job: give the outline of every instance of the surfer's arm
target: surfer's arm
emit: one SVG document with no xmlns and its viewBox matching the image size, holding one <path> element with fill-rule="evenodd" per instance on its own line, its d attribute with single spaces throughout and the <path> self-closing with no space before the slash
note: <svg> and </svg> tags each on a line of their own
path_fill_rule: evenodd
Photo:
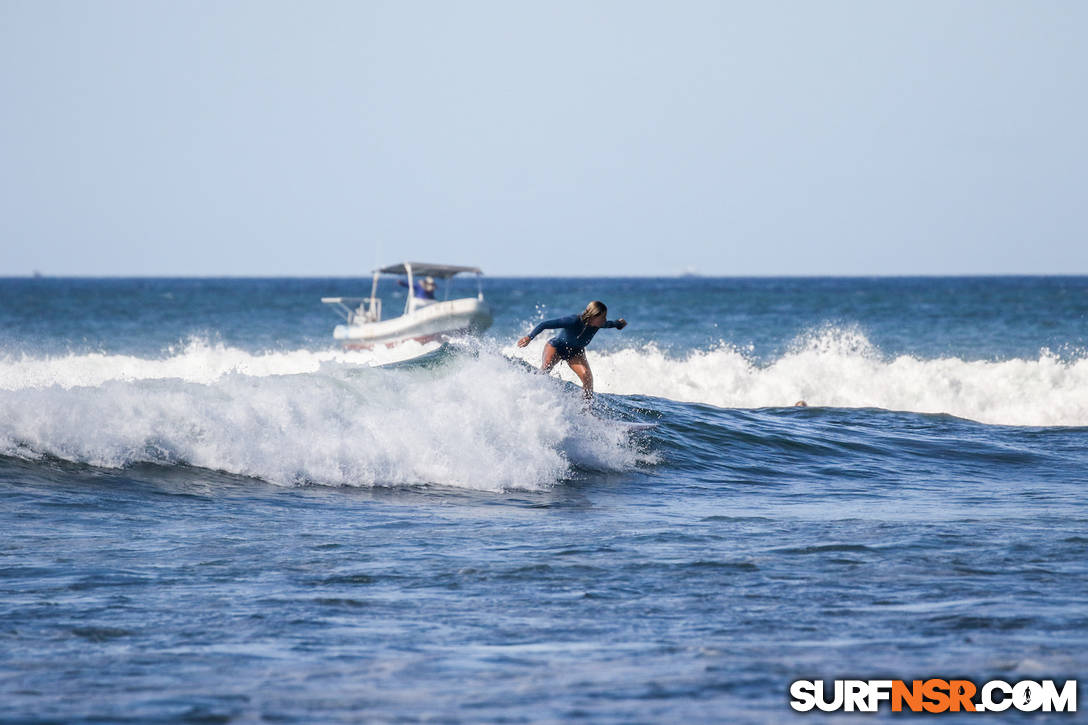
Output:
<svg viewBox="0 0 1088 725">
<path fill-rule="evenodd" d="M 557 329 L 569 327 L 579 322 L 579 317 L 576 315 L 566 317 L 547 320 L 540 323 L 526 336 L 520 339 L 517 343 L 519 347 L 525 347 L 541 332 L 546 329 Z"/>
<path fill-rule="evenodd" d="M 544 321 L 538 324 L 528 336 L 530 340 L 534 339 L 541 332 L 546 329 L 557 329 L 569 327 L 578 321 L 578 316 L 575 315 L 567 317 Z"/>
<path fill-rule="evenodd" d="M 620 318 L 617 320 L 612 321 L 608 321 L 602 326 L 605 328 L 609 328 L 622 329 L 628 324 L 624 318 Z"/>
</svg>

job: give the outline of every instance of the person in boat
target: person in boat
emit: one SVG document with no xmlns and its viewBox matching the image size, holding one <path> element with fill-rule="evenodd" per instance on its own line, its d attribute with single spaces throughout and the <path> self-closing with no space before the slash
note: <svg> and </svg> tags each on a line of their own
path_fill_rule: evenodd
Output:
<svg viewBox="0 0 1088 725">
<path fill-rule="evenodd" d="M 431 300 L 435 300 L 436 285 L 433 277 L 428 276 L 421 280 L 416 278 L 413 285 L 413 296 L 418 299 Z M 401 286 L 408 287 L 408 283 L 402 279 L 397 281 Z"/>
<path fill-rule="evenodd" d="M 582 381 L 584 395 L 587 400 L 592 399 L 593 389 L 593 377 L 585 352 L 586 347 L 600 328 L 623 329 L 628 323 L 622 318 L 612 321 L 606 320 L 607 308 L 603 302 L 595 300 L 590 302 L 582 313 L 545 321 L 539 324 L 527 335 L 517 342 L 518 347 L 525 347 L 544 329 L 559 329 L 560 333 L 548 341 L 543 352 L 541 370 L 548 373 L 560 360 L 564 360 Z"/>
</svg>

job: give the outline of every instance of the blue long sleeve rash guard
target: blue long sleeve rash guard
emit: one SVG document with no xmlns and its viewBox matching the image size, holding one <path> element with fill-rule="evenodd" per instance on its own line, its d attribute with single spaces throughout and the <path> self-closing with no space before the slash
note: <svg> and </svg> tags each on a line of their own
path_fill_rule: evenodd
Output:
<svg viewBox="0 0 1088 725">
<path fill-rule="evenodd" d="M 606 321 L 602 328 L 597 328 L 581 321 L 579 314 L 540 322 L 528 336 L 532 340 L 542 331 L 546 329 L 560 329 L 560 333 L 549 341 L 552 345 L 559 344 L 572 348 L 583 348 L 587 346 L 599 329 L 620 327 L 617 321 Z"/>
</svg>

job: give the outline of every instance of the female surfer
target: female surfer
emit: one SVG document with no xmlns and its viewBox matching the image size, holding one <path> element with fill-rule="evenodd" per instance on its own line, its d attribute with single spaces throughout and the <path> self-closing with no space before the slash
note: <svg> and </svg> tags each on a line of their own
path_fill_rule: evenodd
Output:
<svg viewBox="0 0 1088 725">
<path fill-rule="evenodd" d="M 582 381 L 584 396 L 589 401 L 593 396 L 593 377 L 585 352 L 585 348 L 600 328 L 610 328 L 623 329 L 627 323 L 623 318 L 613 321 L 606 320 L 607 307 L 603 302 L 595 300 L 590 302 L 582 313 L 546 321 L 540 323 L 526 336 L 517 341 L 518 347 L 525 347 L 544 329 L 561 329 L 560 333 L 546 344 L 543 352 L 541 370 L 548 373 L 560 360 L 565 360 Z"/>
</svg>

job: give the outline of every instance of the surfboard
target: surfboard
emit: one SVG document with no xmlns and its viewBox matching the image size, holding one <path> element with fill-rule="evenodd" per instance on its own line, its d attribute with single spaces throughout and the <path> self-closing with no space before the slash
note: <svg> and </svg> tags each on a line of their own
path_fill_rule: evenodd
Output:
<svg viewBox="0 0 1088 725">
<path fill-rule="evenodd" d="M 616 428 L 626 431 L 644 431 L 656 428 L 658 424 L 654 423 L 649 423 L 618 420 L 606 418 L 599 418 L 605 423 Z"/>
<path fill-rule="evenodd" d="M 654 423 L 633 422 L 623 421 L 616 421 L 617 424 L 626 428 L 637 431 L 648 430 L 656 428 L 658 424 Z"/>
</svg>

